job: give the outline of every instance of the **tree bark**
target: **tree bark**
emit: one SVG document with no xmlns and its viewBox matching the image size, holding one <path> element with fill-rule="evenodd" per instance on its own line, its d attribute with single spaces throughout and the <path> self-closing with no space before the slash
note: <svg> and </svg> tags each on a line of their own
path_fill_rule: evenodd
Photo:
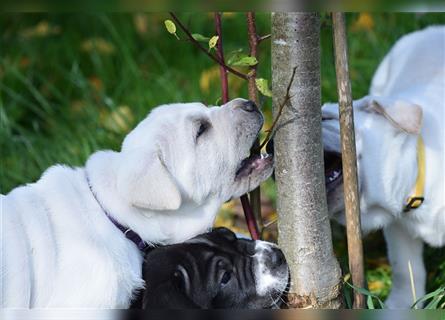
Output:
<svg viewBox="0 0 445 320">
<path fill-rule="evenodd" d="M 283 110 L 278 122 L 274 140 L 276 168 L 277 199 L 279 243 L 285 254 L 290 268 L 292 282 L 288 299 L 291 307 L 306 308 L 338 308 L 342 307 L 341 286 L 341 270 L 333 252 L 330 224 L 327 211 L 321 131 L 320 45 L 320 19 L 317 13 L 272 13 L 272 71 L 273 105 L 275 114 L 286 95 L 287 87 L 290 81 L 294 67 L 296 67 L 295 78 L 290 88 L 290 98 Z"/>
<path fill-rule="evenodd" d="M 333 22 L 335 61 L 337 84 L 339 103 L 340 127 L 342 154 L 343 180 L 347 237 L 349 262 L 349 267 L 353 283 L 356 287 L 363 288 L 365 284 L 363 257 L 363 248 L 361 236 L 360 211 L 359 202 L 358 184 L 355 139 L 351 87 L 349 76 L 347 46 L 344 13 L 332 13 Z M 356 309 L 365 308 L 365 297 L 357 291 L 354 291 L 354 302 L 353 307 Z"/>
</svg>

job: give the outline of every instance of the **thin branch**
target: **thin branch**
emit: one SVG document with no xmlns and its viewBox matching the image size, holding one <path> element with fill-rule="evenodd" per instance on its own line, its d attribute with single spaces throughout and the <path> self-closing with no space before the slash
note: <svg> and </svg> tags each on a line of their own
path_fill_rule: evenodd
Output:
<svg viewBox="0 0 445 320">
<path fill-rule="evenodd" d="M 170 12 L 170 15 L 175 22 L 180 28 L 187 36 L 190 41 L 199 49 L 203 52 L 210 58 L 228 71 L 241 78 L 247 80 L 248 76 L 228 66 L 222 61 L 220 59 L 213 55 L 196 40 L 195 40 L 190 32 L 182 23 L 178 18 L 173 12 Z"/>
<path fill-rule="evenodd" d="M 276 217 L 270 220 L 265 223 L 264 224 L 263 229 L 262 227 L 261 233 L 263 234 L 265 230 L 266 229 L 278 222 L 278 217 Z"/>
<path fill-rule="evenodd" d="M 257 58 L 257 54 L 258 38 L 256 31 L 255 18 L 255 14 L 252 12 L 248 12 L 246 15 L 248 31 L 249 48 L 250 50 L 249 56 Z M 248 89 L 249 99 L 257 103 L 257 91 L 255 81 L 257 70 L 258 64 L 249 67 L 248 80 Z"/>
<path fill-rule="evenodd" d="M 246 15 L 248 36 L 249 48 L 249 55 L 252 57 L 258 58 L 257 50 L 258 44 L 258 37 L 256 29 L 255 18 L 255 12 L 247 12 Z M 252 210 L 254 215 L 256 219 L 256 225 L 258 226 L 258 230 L 262 228 L 261 201 L 261 190 L 259 186 L 253 190 L 249 193 L 249 197 Z M 248 95 L 250 100 L 255 102 L 258 106 L 258 94 L 255 79 L 256 79 L 257 71 L 258 64 L 249 67 L 248 80 Z M 260 152 L 258 148 L 259 146 L 259 141 L 257 138 L 252 148 L 251 153 L 254 154 L 259 154 Z"/>
<path fill-rule="evenodd" d="M 290 80 L 287 87 L 286 94 L 286 95 L 282 103 L 280 104 L 277 115 L 274 120 L 271 126 L 267 131 L 268 132 L 266 136 L 266 137 L 261 144 L 260 143 L 259 150 L 260 150 L 264 147 L 273 135 L 274 131 L 275 131 L 275 127 L 281 115 L 284 108 L 293 96 L 290 95 L 290 90 L 294 80 L 296 72 L 297 67 L 295 66 L 292 73 Z"/>
<path fill-rule="evenodd" d="M 222 30 L 221 23 L 221 13 L 217 12 L 216 11 L 214 15 L 216 34 L 219 38 L 218 37 L 217 48 L 217 55 L 219 60 L 223 62 L 225 61 L 224 57 L 223 46 Z M 220 74 L 222 94 L 222 101 L 225 105 L 229 100 L 228 83 L 227 70 L 224 62 L 224 66 L 220 64 Z"/>
<path fill-rule="evenodd" d="M 253 240 L 259 240 L 261 236 L 260 232 L 257 225 L 256 220 L 251 207 L 249 203 L 249 200 L 246 193 L 240 197 L 248 229 L 250 233 Z"/>
<path fill-rule="evenodd" d="M 271 34 L 269 34 L 262 36 L 258 37 L 258 41 L 259 43 L 270 38 L 271 38 Z"/>
</svg>

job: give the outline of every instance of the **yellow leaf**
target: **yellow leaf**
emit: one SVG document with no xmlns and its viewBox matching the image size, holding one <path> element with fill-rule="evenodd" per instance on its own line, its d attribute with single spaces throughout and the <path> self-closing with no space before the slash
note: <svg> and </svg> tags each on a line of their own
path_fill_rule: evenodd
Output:
<svg viewBox="0 0 445 320">
<path fill-rule="evenodd" d="M 209 49 L 211 49 L 215 47 L 218 41 L 219 37 L 220 36 L 213 36 L 209 41 Z"/>
<path fill-rule="evenodd" d="M 173 21 L 169 20 L 165 20 L 164 23 L 166 28 L 169 33 L 174 34 L 176 33 L 176 26 Z"/>
<path fill-rule="evenodd" d="M 93 87 L 95 91 L 101 91 L 103 87 L 103 84 L 101 79 L 95 76 L 92 76 L 88 78 L 88 80 L 91 86 Z"/>
<path fill-rule="evenodd" d="M 138 13 L 133 16 L 133 21 L 135 28 L 139 34 L 146 34 L 148 30 L 148 23 L 146 14 L 140 13 Z"/>
<path fill-rule="evenodd" d="M 176 26 L 174 22 L 170 20 L 165 20 L 164 23 L 167 30 L 170 34 L 173 34 L 179 41 L 179 38 L 177 34 L 176 33 Z"/>
<path fill-rule="evenodd" d="M 238 13 L 236 12 L 223 12 L 223 17 L 225 18 L 229 18 L 236 17 L 234 16 Z"/>
<path fill-rule="evenodd" d="M 114 53 L 115 49 L 114 45 L 110 42 L 109 41 L 99 37 L 93 37 L 82 42 L 81 47 L 82 51 L 89 52 L 96 51 L 103 54 L 110 54 Z"/>
<path fill-rule="evenodd" d="M 353 30 L 372 30 L 374 26 L 374 21 L 372 17 L 369 13 L 360 13 L 358 18 L 354 23 L 352 27 Z"/>
<path fill-rule="evenodd" d="M 368 281 L 368 285 L 369 291 L 373 293 L 377 293 L 381 292 L 381 290 L 385 288 L 385 284 L 381 281 Z"/>
<path fill-rule="evenodd" d="M 227 219 L 226 215 L 219 213 L 216 217 L 213 227 L 224 227 L 228 228 L 233 232 L 241 234 L 245 236 L 250 236 L 250 235 L 247 230 L 241 228 L 235 225 L 235 221 L 232 219 Z"/>
<path fill-rule="evenodd" d="M 221 206 L 221 210 L 227 210 L 225 211 L 233 210 L 233 207 L 234 209 L 236 203 L 234 202 L 236 201 L 232 200 L 230 201 L 229 201 L 225 203 Z"/>
<path fill-rule="evenodd" d="M 55 26 L 51 25 L 48 21 L 44 20 L 42 20 L 36 25 L 32 27 L 30 27 L 20 32 L 21 36 L 25 38 L 44 37 L 52 35 L 59 34 L 61 30 L 59 26 Z"/>
<path fill-rule="evenodd" d="M 111 112 L 105 111 L 101 112 L 101 116 L 100 119 L 104 127 L 111 131 L 118 133 L 123 133 L 128 131 L 133 123 L 134 117 L 132 112 L 129 106 L 124 105 L 118 107 Z"/>
<path fill-rule="evenodd" d="M 216 65 L 204 71 L 201 74 L 199 82 L 200 88 L 202 92 L 207 93 L 209 92 L 210 88 L 210 84 L 213 82 L 218 83 L 219 81 L 219 66 Z"/>
<path fill-rule="evenodd" d="M 81 100 L 75 100 L 71 102 L 71 111 L 74 113 L 78 113 L 83 112 L 85 108 L 87 105 L 85 101 Z"/>
</svg>

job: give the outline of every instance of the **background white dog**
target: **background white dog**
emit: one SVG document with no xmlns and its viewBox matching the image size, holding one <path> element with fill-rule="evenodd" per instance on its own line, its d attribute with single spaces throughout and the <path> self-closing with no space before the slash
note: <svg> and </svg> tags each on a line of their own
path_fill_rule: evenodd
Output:
<svg viewBox="0 0 445 320">
<path fill-rule="evenodd" d="M 369 96 L 363 98 L 354 102 L 357 153 L 360 195 L 361 223 L 364 231 L 368 231 L 383 228 L 387 244 L 389 258 L 392 268 L 392 291 L 386 303 L 389 308 L 408 308 L 413 302 L 408 263 L 412 265 L 416 293 L 418 298 L 424 295 L 426 275 L 422 257 L 423 241 L 432 246 L 441 246 L 445 244 L 445 203 L 444 174 L 445 156 L 444 152 L 445 136 L 444 128 L 445 102 L 445 27 L 430 27 L 424 30 L 412 33 L 401 38 L 383 60 L 373 78 Z M 341 177 L 341 168 L 337 104 L 326 104 L 323 108 L 323 137 L 327 160 L 326 173 L 329 212 L 337 219 L 344 222 L 343 187 Z M 419 133 L 422 137 L 425 145 L 426 174 L 425 175 L 424 202 L 419 208 L 403 212 L 406 199 L 412 194 L 418 173 L 417 152 L 417 142 Z"/>
<path fill-rule="evenodd" d="M 85 168 L 72 168 L 60 165 L 49 168 L 37 182 L 12 190 L 7 196 L 1 196 L 1 307 L 95 307 L 124 308 L 129 305 L 133 292 L 144 285 L 141 278 L 142 256 L 137 246 L 126 237 L 106 215 L 111 217 L 124 227 L 132 229 L 146 242 L 171 243 L 183 241 L 210 228 L 220 205 L 232 197 L 237 197 L 256 187 L 272 173 L 273 163 L 272 157 L 248 157 L 250 148 L 263 124 L 263 117 L 251 101 L 236 99 L 221 107 L 208 108 L 199 103 L 165 105 L 155 109 L 124 139 L 121 152 L 99 151 L 90 156 Z"/>
</svg>

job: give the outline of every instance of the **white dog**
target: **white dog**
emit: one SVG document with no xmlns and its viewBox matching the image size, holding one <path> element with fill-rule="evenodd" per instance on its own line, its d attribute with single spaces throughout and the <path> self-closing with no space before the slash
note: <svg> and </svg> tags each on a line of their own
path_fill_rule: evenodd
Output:
<svg viewBox="0 0 445 320">
<path fill-rule="evenodd" d="M 424 30 L 412 33 L 400 39 L 381 63 L 372 81 L 370 95 L 354 102 L 354 107 L 360 198 L 361 220 L 363 231 L 368 231 L 383 228 L 387 244 L 389 258 L 392 268 L 392 290 L 386 305 L 392 308 L 407 308 L 413 304 L 410 281 L 409 262 L 412 267 L 417 298 L 424 296 L 426 275 L 422 257 L 423 241 L 432 246 L 443 246 L 445 242 L 445 211 L 444 174 L 445 156 L 444 152 L 445 136 L 445 27 L 430 27 Z M 344 222 L 343 188 L 342 184 L 338 120 L 338 105 L 328 104 L 323 107 L 323 136 L 325 148 L 328 200 L 329 211 L 337 219 Z M 404 210 L 410 196 L 423 196 L 425 201 L 418 207 Z M 419 135 L 423 139 L 424 147 L 418 143 Z M 424 149 L 424 161 L 419 159 Z M 421 201 L 416 201 L 415 206 L 419 205 Z M 423 188 L 422 179 L 426 182 Z"/>
<path fill-rule="evenodd" d="M 90 157 L 85 168 L 74 168 L 58 165 L 49 168 L 37 182 L 12 190 L 7 196 L 1 196 L 1 307 L 88 307 L 127 308 L 135 290 L 144 286 L 141 276 L 142 255 L 137 246 L 144 243 L 174 243 L 183 241 L 205 231 L 211 227 L 220 205 L 232 197 L 237 197 L 256 187 L 272 173 L 273 165 L 272 157 L 249 156 L 249 151 L 263 123 L 263 117 L 251 101 L 236 99 L 221 107 L 208 108 L 199 103 L 165 105 L 157 108 L 125 138 L 120 152 L 98 151 Z"/>
</svg>

